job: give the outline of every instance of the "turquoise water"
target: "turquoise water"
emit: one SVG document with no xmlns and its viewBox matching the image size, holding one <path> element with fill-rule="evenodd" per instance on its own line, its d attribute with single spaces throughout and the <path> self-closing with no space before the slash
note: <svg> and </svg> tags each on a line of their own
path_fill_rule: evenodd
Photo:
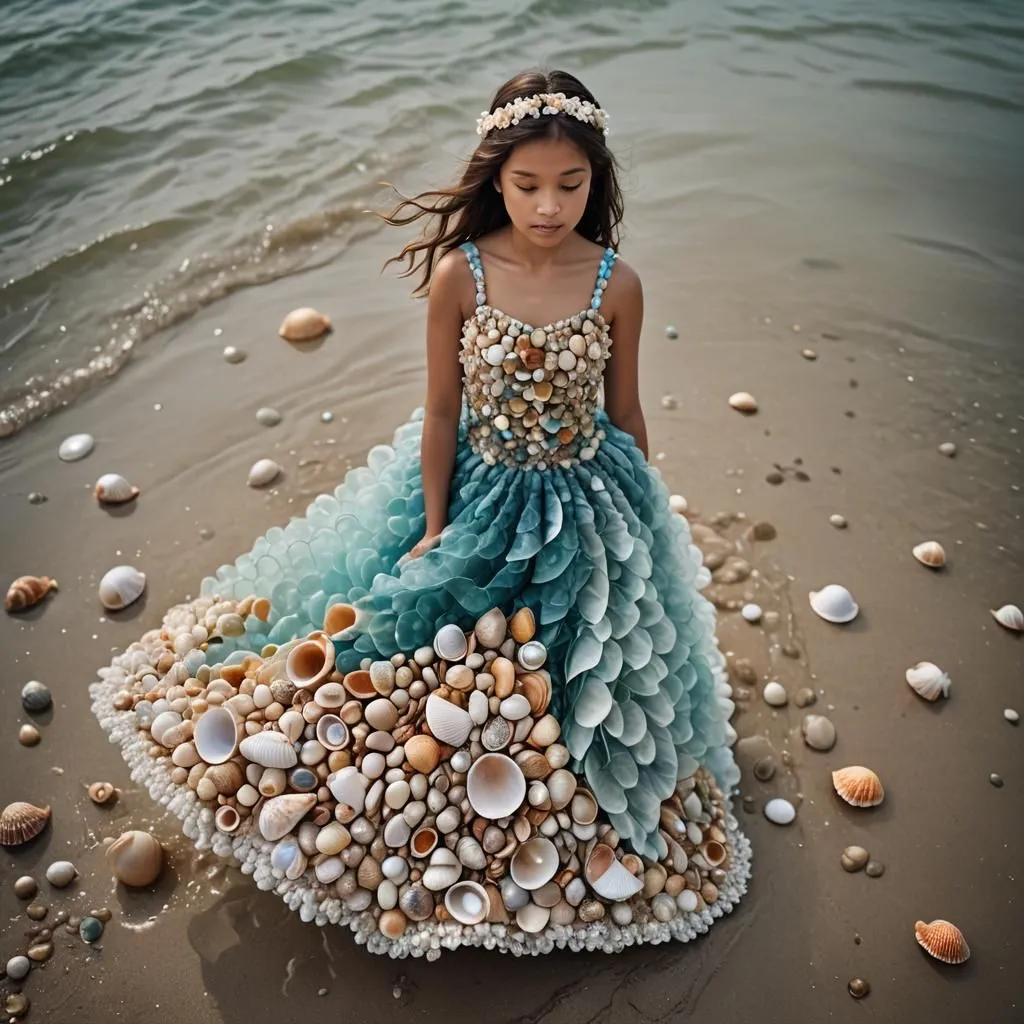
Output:
<svg viewBox="0 0 1024 1024">
<path fill-rule="evenodd" d="M 952 262 L 1007 306 L 1019 303 L 1024 251 L 1019 183 L 1024 169 L 1024 5 L 1012 2 L 802 0 L 796 3 L 629 2 L 364 0 L 344 4 L 287 0 L 173 3 L 152 0 L 16 0 L 4 4 L 0 61 L 0 437 L 110 377 L 162 330 L 226 294 L 335 258 L 379 228 L 365 209 L 382 203 L 381 178 L 417 188 L 446 175 L 472 144 L 475 118 L 500 80 L 532 62 L 568 67 L 586 80 L 612 115 L 612 143 L 626 158 L 638 238 L 666 205 L 698 202 L 715 225 L 710 244 L 727 244 L 749 210 L 772 206 L 829 237 L 868 232 L 879 250 L 892 245 L 896 264 L 922 248 Z"/>
</svg>

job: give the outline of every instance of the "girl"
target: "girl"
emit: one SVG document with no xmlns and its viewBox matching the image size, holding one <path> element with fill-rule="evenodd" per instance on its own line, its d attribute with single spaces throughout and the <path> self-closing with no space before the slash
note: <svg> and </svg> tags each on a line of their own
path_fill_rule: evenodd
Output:
<svg viewBox="0 0 1024 1024">
<path fill-rule="evenodd" d="M 710 605 L 697 591 L 708 579 L 684 518 L 670 511 L 667 487 L 647 462 L 647 435 L 638 393 L 638 353 L 643 311 L 641 281 L 615 251 L 623 203 L 606 134 L 608 117 L 589 90 L 573 76 L 557 71 L 522 73 L 501 87 L 477 124 L 478 144 L 456 185 L 403 200 L 387 219 L 394 226 L 429 218 L 425 233 L 395 257 L 428 293 L 426 407 L 396 432 L 394 447 L 379 446 L 333 493 L 316 499 L 305 516 L 259 540 L 252 552 L 204 583 L 203 594 L 269 596 L 267 623 L 248 621 L 247 647 L 287 643 L 325 627 L 332 635 L 339 679 L 365 669 L 390 694 L 397 666 L 425 664 L 439 651 L 443 689 L 433 669 L 409 671 L 399 708 L 419 700 L 401 735 L 373 750 L 411 743 L 417 730 L 451 772 L 463 773 L 486 749 L 507 752 L 494 763 L 525 791 L 523 773 L 507 755 L 530 751 L 511 737 L 517 717 L 501 702 L 514 688 L 549 687 L 542 702 L 560 735 L 545 771 L 530 770 L 535 780 L 564 765 L 596 800 L 599 818 L 578 817 L 571 833 L 546 816 L 556 797 L 533 787 L 517 842 L 532 834 L 599 894 L 639 895 L 636 874 L 661 862 L 654 879 L 689 871 L 687 890 L 668 893 L 656 917 L 678 939 L 696 935 L 686 911 L 727 911 L 745 890 L 749 851 L 722 793 L 738 781 L 727 718 L 732 708 Z M 548 904 L 531 903 L 523 872 L 492 856 L 478 879 L 503 879 L 495 922 L 512 913 L 523 932 L 543 930 Z M 431 917 L 435 896 L 405 873 L 397 924 L 381 903 L 379 933 Z M 478 732 L 447 740 L 431 704 L 457 719 L 471 706 Z M 505 829 L 516 815 L 483 814 L 465 777 L 475 841 L 482 841 L 489 816 Z M 606 844 L 591 850 L 595 832 L 610 827 L 635 858 L 628 872 Z M 358 761 L 341 787 L 358 804 L 375 775 L 362 779 Z M 469 701 L 451 667 L 465 659 L 457 675 L 491 700 Z M 518 654 L 505 641 L 506 617 L 517 613 L 515 635 Z M 466 657 L 464 634 L 475 631 L 482 652 Z M 606 949 L 622 947 L 615 929 L 600 933 Z M 462 650 L 440 654 L 446 629 Z M 492 940 L 518 950 L 515 929 Z M 345 905 L 344 915 L 367 909 L 364 901 Z M 377 935 L 369 946 L 382 952 L 389 944 Z M 585 866 L 571 851 L 591 851 Z M 633 914 L 613 914 L 617 927 Z M 431 775 L 435 759 L 417 769 Z"/>
</svg>

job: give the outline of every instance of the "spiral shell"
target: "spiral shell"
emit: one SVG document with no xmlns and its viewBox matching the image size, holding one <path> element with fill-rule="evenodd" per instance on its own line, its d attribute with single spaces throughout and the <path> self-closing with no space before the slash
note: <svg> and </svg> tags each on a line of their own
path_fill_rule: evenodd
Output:
<svg viewBox="0 0 1024 1024">
<path fill-rule="evenodd" d="M 41 808 L 23 801 L 17 801 L 6 806 L 0 814 L 0 846 L 16 846 L 26 843 L 42 832 L 51 816 L 51 810 L 48 805 Z"/>
<path fill-rule="evenodd" d="M 16 578 L 10 585 L 5 598 L 5 610 L 9 612 L 23 611 L 41 601 L 51 590 L 58 590 L 58 582 L 46 576 L 38 577 L 27 575 Z"/>
</svg>

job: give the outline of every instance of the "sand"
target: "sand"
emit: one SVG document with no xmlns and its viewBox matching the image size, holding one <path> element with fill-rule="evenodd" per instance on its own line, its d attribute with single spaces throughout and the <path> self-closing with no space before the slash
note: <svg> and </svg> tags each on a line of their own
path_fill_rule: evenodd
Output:
<svg viewBox="0 0 1024 1024">
<path fill-rule="evenodd" d="M 720 645 L 790 691 L 811 685 L 839 733 L 832 752 L 812 752 L 799 739 L 800 708 L 769 709 L 755 692 L 740 702 L 734 727 L 775 751 L 776 776 L 759 784 L 741 753 L 753 813 L 737 812 L 754 845 L 754 881 L 741 907 L 698 942 L 603 955 L 568 954 L 518 961 L 477 950 L 444 955 L 439 963 L 395 962 L 357 950 L 348 932 L 304 925 L 272 894 L 259 892 L 237 870 L 195 853 L 168 816 L 138 789 L 89 711 L 88 687 L 98 669 L 269 527 L 286 521 L 390 434 L 422 398 L 421 309 L 375 269 L 393 240 L 381 238 L 326 268 L 233 296 L 173 330 L 115 382 L 0 447 L 0 562 L 5 580 L 26 572 L 56 576 L 61 590 L 28 614 L 0 617 L 4 722 L 0 799 L 53 804 L 53 826 L 27 847 L 0 852 L 0 960 L 23 950 L 28 921 L 10 883 L 65 857 L 82 873 L 69 890 L 42 889 L 41 902 L 77 914 L 109 906 L 114 918 L 94 948 L 58 929 L 54 956 L 24 982 L 32 1021 L 247 1023 L 331 1018 L 349 1021 L 654 1022 L 1013 1020 L 1021 1013 L 1019 914 L 1015 904 L 1023 828 L 1016 793 L 1024 782 L 1019 729 L 1003 719 L 1003 709 L 1020 705 L 1024 641 L 997 626 L 988 608 L 1022 600 L 1020 516 L 1017 372 L 980 345 L 938 346 L 895 316 L 867 326 L 828 272 L 794 262 L 755 278 L 740 302 L 694 278 L 682 290 L 652 238 L 638 248 L 648 294 L 642 385 L 654 462 L 698 518 L 743 513 L 732 534 L 769 521 L 778 538 L 750 544 L 759 602 L 782 617 L 775 639 L 732 612 L 722 616 Z M 169 867 L 152 893 L 115 888 L 102 857 L 101 841 L 127 827 L 152 828 L 168 847 Z M 956 969 L 930 961 L 914 942 L 913 922 L 941 917 L 959 924 L 972 947 L 972 960 Z M 274 336 L 282 312 L 307 302 L 331 312 L 340 328 L 320 345 L 299 351 Z M 830 771 L 847 763 L 872 766 L 886 784 L 886 802 L 872 811 L 845 807 L 831 792 Z M 103 616 L 94 591 L 104 570 L 124 561 L 148 573 L 146 597 L 119 615 Z M 44 738 L 35 749 L 18 746 L 19 689 L 31 677 L 51 686 L 56 707 L 37 719 Z M 830 581 L 848 585 L 862 605 L 857 621 L 831 627 L 811 614 L 806 593 Z M 952 675 L 951 699 L 926 705 L 904 683 L 904 669 L 926 658 Z M 106 471 L 122 472 L 143 490 L 135 505 L 105 512 L 92 499 L 91 484 Z M 881 878 L 843 872 L 838 857 L 848 844 L 864 845 L 887 868 Z M 282 481 L 263 493 L 245 487 L 248 466 L 265 455 L 285 465 Z M 97 436 L 95 453 L 74 465 L 56 460 L 59 440 L 83 429 Z M 783 829 L 766 822 L 759 809 L 774 794 L 798 803 L 797 822 Z M 922 567 L 909 550 L 929 537 L 943 542 L 950 561 L 940 573 Z M 112 807 L 93 807 L 85 786 L 106 778 L 122 789 Z M 740 388 L 756 393 L 761 411 L 745 418 L 725 403 Z M 280 409 L 284 422 L 269 430 L 253 420 L 263 404 Z M 871 995 L 856 1003 L 846 991 L 854 976 L 870 981 Z M 247 350 L 247 361 L 230 366 L 219 357 L 224 343 Z M 776 463 L 787 472 L 783 485 L 765 482 Z M 936 452 L 946 439 L 960 446 L 953 460 Z M 800 657 L 785 657 L 777 645 L 792 638 Z M 828 524 L 833 511 L 848 517 L 846 531 Z M 679 323 L 682 338 L 663 336 L 669 322 Z"/>
</svg>

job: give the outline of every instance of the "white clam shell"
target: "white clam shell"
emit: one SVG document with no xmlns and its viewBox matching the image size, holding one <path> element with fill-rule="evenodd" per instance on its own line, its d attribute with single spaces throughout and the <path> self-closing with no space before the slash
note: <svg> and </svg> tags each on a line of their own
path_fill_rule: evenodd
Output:
<svg viewBox="0 0 1024 1024">
<path fill-rule="evenodd" d="M 467 638 L 460 628 L 452 623 L 442 627 L 435 636 L 433 646 L 439 658 L 452 662 L 460 661 L 466 656 L 468 649 Z"/>
<path fill-rule="evenodd" d="M 350 732 L 344 721 L 335 714 L 323 714 L 317 722 L 316 727 L 316 739 L 327 750 L 335 751 L 344 749 L 350 743 Z"/>
<path fill-rule="evenodd" d="M 526 779 L 520 767 L 507 755 L 496 753 L 487 753 L 478 758 L 470 767 L 466 782 L 466 795 L 474 811 L 483 817 L 494 820 L 511 815 L 520 807 L 526 795 Z"/>
<path fill-rule="evenodd" d="M 550 908 L 543 908 L 533 903 L 530 903 L 516 911 L 516 923 L 521 930 L 527 933 L 539 933 L 546 927 L 550 919 L 551 913 Z"/>
<path fill-rule="evenodd" d="M 331 330 L 331 323 L 330 318 L 313 307 L 300 307 L 289 312 L 284 318 L 278 330 L 279 336 L 289 341 L 300 341 L 311 340 L 319 337 Z"/>
<path fill-rule="evenodd" d="M 756 398 L 750 393 L 741 391 L 731 395 L 728 400 L 729 405 L 735 410 L 745 413 L 753 413 L 757 411 L 758 405 Z"/>
<path fill-rule="evenodd" d="M 466 741 L 473 726 L 473 720 L 468 712 L 435 694 L 430 694 L 426 704 L 426 719 L 432 733 L 437 740 L 455 747 L 461 746 Z"/>
<path fill-rule="evenodd" d="M 261 809 L 258 822 L 259 830 L 264 839 L 271 841 L 281 839 L 293 829 L 316 803 L 316 794 L 287 794 L 268 799 Z"/>
<path fill-rule="evenodd" d="M 937 541 L 927 541 L 916 545 L 912 549 L 913 556 L 920 562 L 930 568 L 940 568 L 946 563 L 946 557 L 944 549 Z"/>
<path fill-rule="evenodd" d="M 615 856 L 614 851 L 604 843 L 598 843 L 594 848 L 585 866 L 586 880 L 594 891 L 603 898 L 613 902 L 625 900 L 635 895 L 643 889 L 643 879 L 630 873 Z"/>
<path fill-rule="evenodd" d="M 240 741 L 239 751 L 248 761 L 265 767 L 285 769 L 297 764 L 298 756 L 291 742 L 283 734 L 275 732 L 261 732 Z"/>
<path fill-rule="evenodd" d="M 1017 606 L 1010 604 L 1006 604 L 999 608 L 991 611 L 991 613 L 998 623 L 1008 630 L 1019 632 L 1024 631 L 1024 612 Z"/>
<path fill-rule="evenodd" d="M 810 604 L 815 613 L 824 620 L 838 624 L 846 623 L 853 620 L 859 612 L 859 607 L 848 590 L 840 585 L 836 584 L 829 584 L 819 591 L 811 591 L 809 595 Z"/>
<path fill-rule="evenodd" d="M 527 717 L 530 713 L 531 709 L 528 699 L 523 694 L 513 694 L 501 701 L 500 708 L 500 713 L 503 718 L 511 722 L 515 722 Z"/>
<path fill-rule="evenodd" d="M 351 765 L 328 777 L 327 785 L 335 799 L 341 804 L 351 807 L 358 815 L 364 808 L 369 780 L 359 772 L 358 767 Z"/>
<path fill-rule="evenodd" d="M 455 920 L 464 925 L 475 925 L 484 921 L 489 911 L 489 896 L 483 886 L 474 881 L 460 881 L 451 887 L 445 894 L 445 907 Z"/>
<path fill-rule="evenodd" d="M 510 863 L 510 874 L 513 881 L 522 889 L 529 891 L 538 889 L 552 879 L 559 869 L 559 859 L 558 850 L 552 841 L 544 837 L 538 837 L 521 844 L 514 853 Z"/>
<path fill-rule="evenodd" d="M 99 599 L 107 610 L 117 610 L 125 608 L 141 597 L 146 585 L 146 575 L 133 566 L 119 565 L 107 571 L 101 579 L 98 588 Z"/>
<path fill-rule="evenodd" d="M 62 441 L 58 449 L 58 456 L 62 461 L 71 462 L 80 460 L 90 454 L 95 445 L 95 440 L 90 434 L 82 433 L 69 436 Z"/>
<path fill-rule="evenodd" d="M 132 485 L 124 476 L 114 473 L 109 473 L 101 476 L 97 481 L 94 487 L 94 494 L 99 502 L 109 504 L 119 504 L 133 500 L 140 493 L 139 488 Z"/>
<path fill-rule="evenodd" d="M 934 701 L 940 697 L 948 697 L 951 684 L 950 677 L 937 666 L 931 662 L 923 661 L 908 669 L 905 674 L 907 682 L 918 695 L 929 701 Z"/>
<path fill-rule="evenodd" d="M 195 720 L 193 740 L 196 750 L 202 760 L 208 764 L 213 765 L 224 763 L 234 755 L 238 747 L 239 729 L 239 722 L 230 710 L 221 706 L 211 706 Z"/>
<path fill-rule="evenodd" d="M 255 488 L 266 486 L 278 478 L 282 471 L 282 467 L 275 460 L 264 458 L 255 462 L 250 468 L 247 480 L 248 486 Z"/>
</svg>

